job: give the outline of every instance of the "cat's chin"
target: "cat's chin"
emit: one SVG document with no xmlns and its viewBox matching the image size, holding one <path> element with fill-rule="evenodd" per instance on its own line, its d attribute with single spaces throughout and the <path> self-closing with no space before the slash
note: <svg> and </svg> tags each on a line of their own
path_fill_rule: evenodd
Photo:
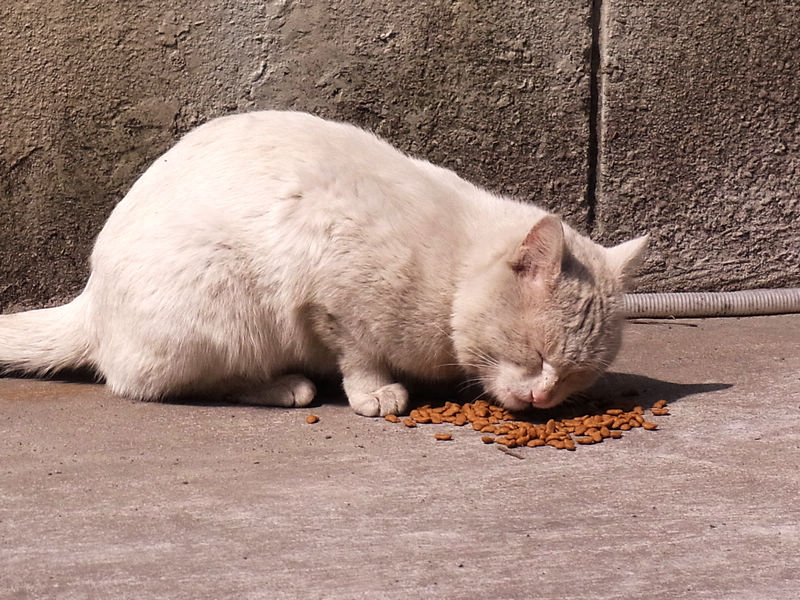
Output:
<svg viewBox="0 0 800 600">
<path fill-rule="evenodd" d="M 508 410 L 516 412 L 527 410 L 535 406 L 529 399 L 522 398 L 516 394 L 510 393 L 496 396 L 498 403 Z"/>
</svg>

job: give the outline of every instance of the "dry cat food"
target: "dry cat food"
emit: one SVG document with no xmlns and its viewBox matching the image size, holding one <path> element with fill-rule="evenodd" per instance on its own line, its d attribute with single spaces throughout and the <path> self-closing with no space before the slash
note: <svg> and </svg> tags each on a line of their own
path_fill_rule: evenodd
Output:
<svg viewBox="0 0 800 600">
<path fill-rule="evenodd" d="M 317 415 L 311 414 L 306 417 L 306 422 L 309 424 L 313 424 L 319 421 L 319 417 Z"/>
<path fill-rule="evenodd" d="M 507 448 L 549 446 L 559 449 L 575 450 L 578 445 L 587 445 L 599 443 L 608 438 L 617 439 L 626 431 L 636 428 L 654 430 L 658 428 L 657 424 L 646 419 L 644 410 L 640 405 L 628 410 L 613 408 L 599 414 L 561 419 L 551 419 L 544 423 L 535 423 L 519 420 L 516 415 L 498 406 L 481 400 L 471 403 L 462 404 L 447 402 L 444 406 L 433 408 L 429 405 L 412 410 L 407 418 L 401 419 L 393 415 L 386 416 L 386 421 L 401 422 L 407 427 L 415 427 L 419 424 L 435 424 L 448 423 L 458 426 L 465 426 L 468 422 L 474 430 L 482 433 L 481 441 L 486 444 L 501 444 Z M 649 412 L 656 416 L 668 415 L 667 402 L 660 399 Z M 451 440 L 451 434 L 436 433 L 434 437 L 438 440 Z"/>
</svg>

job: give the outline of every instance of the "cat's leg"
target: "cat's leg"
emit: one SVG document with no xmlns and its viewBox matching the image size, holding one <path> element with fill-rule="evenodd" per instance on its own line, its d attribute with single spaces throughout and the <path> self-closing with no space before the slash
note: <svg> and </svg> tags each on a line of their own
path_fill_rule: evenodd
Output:
<svg viewBox="0 0 800 600">
<path fill-rule="evenodd" d="M 374 347 L 363 341 L 369 337 L 363 334 L 363 327 L 353 315 L 348 313 L 344 318 L 338 317 L 321 306 L 308 306 L 308 316 L 315 332 L 326 348 L 330 349 L 342 378 L 344 390 L 350 405 L 356 413 L 366 416 L 384 416 L 390 414 L 400 414 L 405 411 L 408 403 L 408 394 L 405 388 L 394 380 L 389 369 L 385 365 L 375 354 Z"/>
<path fill-rule="evenodd" d="M 389 374 L 379 369 L 371 368 L 365 365 L 349 366 L 342 365 L 343 386 L 349 402 L 356 413 L 366 416 L 384 416 L 390 414 L 400 414 L 406 411 L 408 401 L 408 394 L 406 390 L 401 384 L 393 382 Z"/>
<path fill-rule="evenodd" d="M 289 374 L 274 378 L 258 386 L 248 389 L 244 392 L 236 395 L 235 400 L 240 403 L 262 405 L 288 407 L 303 407 L 309 405 L 313 400 L 316 394 L 316 388 L 312 381 L 300 375 L 294 374 Z"/>
</svg>

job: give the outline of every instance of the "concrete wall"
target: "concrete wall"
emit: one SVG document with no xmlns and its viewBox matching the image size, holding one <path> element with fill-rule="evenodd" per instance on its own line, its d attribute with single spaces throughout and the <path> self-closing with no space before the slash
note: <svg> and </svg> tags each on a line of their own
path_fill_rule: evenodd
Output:
<svg viewBox="0 0 800 600">
<path fill-rule="evenodd" d="M 800 4 L 795 0 L 748 0 L 681 2 L 628 0 L 603 0 L 600 78 L 602 108 L 596 232 L 600 238 L 622 238 L 644 226 L 655 233 L 654 248 L 641 283 L 651 289 L 733 289 L 800 285 L 800 79 Z"/>
<path fill-rule="evenodd" d="M 608 243 L 650 230 L 655 249 L 640 289 L 702 289 L 800 285 L 798 270 L 800 176 L 797 69 L 800 14 L 794 0 L 712 1 L 682 4 L 681 10 L 656 2 L 604 0 L 601 11 L 588 0 L 380 2 L 376 0 L 281 1 L 225 0 L 121 3 L 9 0 L 0 9 L 0 310 L 60 301 L 77 293 L 84 284 L 92 241 L 111 209 L 145 167 L 189 128 L 219 114 L 263 108 L 294 108 L 354 122 L 376 131 L 401 148 L 444 165 L 493 190 L 529 199 L 559 212 L 579 228 Z"/>
</svg>

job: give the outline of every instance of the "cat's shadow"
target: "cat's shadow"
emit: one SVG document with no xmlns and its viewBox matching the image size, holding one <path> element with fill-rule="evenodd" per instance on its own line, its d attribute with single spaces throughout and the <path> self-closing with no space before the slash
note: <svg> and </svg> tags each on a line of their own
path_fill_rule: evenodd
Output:
<svg viewBox="0 0 800 600">
<path fill-rule="evenodd" d="M 537 420 L 560 418 L 601 412 L 609 408 L 622 408 L 628 410 L 637 405 L 648 408 L 661 399 L 672 403 L 689 396 L 713 392 L 731 388 L 734 384 L 720 383 L 677 383 L 636 374 L 610 371 L 604 374 L 592 388 L 568 400 L 554 409 L 529 411 L 528 417 Z M 406 381 L 411 399 L 411 408 L 426 405 L 439 406 L 448 401 L 463 403 L 472 401 L 485 396 L 480 390 L 452 384 L 436 384 Z M 317 397 L 311 406 L 319 406 L 323 404 L 348 404 L 339 380 L 331 379 L 315 380 L 318 390 Z M 234 402 L 215 397 L 192 397 L 166 399 L 162 401 L 169 404 L 217 406 L 242 406 Z M 87 371 L 62 371 L 49 379 L 77 383 L 101 383 L 94 375 Z"/>
<path fill-rule="evenodd" d="M 734 384 L 714 382 L 694 383 L 680 383 L 657 379 L 638 374 L 617 372 L 612 371 L 605 373 L 594 386 L 581 395 L 587 401 L 608 405 L 612 404 L 637 405 L 649 408 L 656 402 L 660 400 L 665 400 L 669 403 L 677 402 L 685 397 L 713 392 L 732 388 Z"/>
<path fill-rule="evenodd" d="M 537 421 L 553 418 L 558 419 L 602 412 L 609 408 L 619 408 L 630 410 L 637 405 L 647 409 L 660 400 L 665 400 L 670 404 L 689 396 L 709 393 L 731 388 L 733 384 L 712 382 L 700 383 L 677 383 L 636 374 L 610 371 L 604 374 L 593 387 L 569 399 L 557 407 L 546 410 L 530 410 L 526 416 Z M 414 407 L 429 404 L 434 406 L 443 404 L 447 400 L 459 402 L 468 402 L 480 397 L 480 393 L 473 390 L 459 390 L 445 385 L 437 391 L 434 386 L 419 384 L 419 389 L 415 385 L 411 387 Z"/>
</svg>

